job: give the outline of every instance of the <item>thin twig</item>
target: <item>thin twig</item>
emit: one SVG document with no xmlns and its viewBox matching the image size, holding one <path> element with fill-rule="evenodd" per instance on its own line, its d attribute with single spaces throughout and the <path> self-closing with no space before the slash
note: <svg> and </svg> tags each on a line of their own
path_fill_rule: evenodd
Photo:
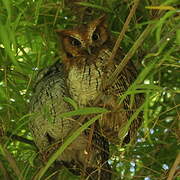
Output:
<svg viewBox="0 0 180 180">
<path fill-rule="evenodd" d="M 112 83 L 116 80 L 118 76 L 122 71 L 132 57 L 136 51 L 142 44 L 145 39 L 149 34 L 153 28 L 154 28 L 155 24 L 149 24 L 140 36 L 133 45 L 131 49 L 128 52 L 121 62 L 117 67 L 115 71 L 114 71 L 110 77 L 106 82 L 105 85 L 105 89 L 112 85 Z M 97 95 L 96 101 L 95 99 L 95 104 L 97 104 L 101 99 L 103 95 L 101 92 L 98 97 Z"/>
<path fill-rule="evenodd" d="M 121 31 L 118 38 L 112 51 L 112 56 L 111 54 L 110 61 L 112 61 L 114 59 L 118 49 L 119 49 L 120 45 L 121 42 L 125 34 L 125 33 L 127 30 L 129 26 L 129 24 L 136 11 L 137 7 L 139 3 L 139 0 L 134 0 L 134 4 L 130 11 L 130 12 Z"/>
<path fill-rule="evenodd" d="M 128 16 L 122 29 L 112 51 L 112 54 L 109 60 L 110 62 L 114 59 L 118 49 L 120 46 L 120 44 L 129 26 L 129 24 L 136 11 L 137 7 L 139 3 L 139 0 L 134 0 L 134 4 Z M 128 58 L 126 58 L 128 54 L 127 54 L 120 64 L 119 64 L 117 68 L 110 77 L 105 83 L 104 87 L 103 88 L 105 89 L 109 87 L 114 81 L 123 69 L 124 67 L 128 62 L 132 56 Z M 102 94 L 103 93 L 99 94 L 94 102 L 94 105 L 98 104 L 98 103 L 101 99 L 102 98 Z M 133 47 L 132 47 L 128 53 L 130 52 Z M 137 39 L 136 43 L 138 41 Z"/>
<path fill-rule="evenodd" d="M 149 24 L 140 36 L 133 45 L 126 55 L 116 69 L 108 80 L 107 83 L 107 87 L 113 83 L 111 82 L 115 82 L 114 81 L 118 76 L 127 64 L 129 60 L 130 60 L 137 50 L 142 44 L 145 39 L 149 34 L 153 28 L 154 28 L 155 24 Z"/>
<path fill-rule="evenodd" d="M 7 170 L 7 168 L 6 170 L 2 163 L 0 160 L 0 168 L 3 175 L 4 179 L 9 180 L 11 180 L 11 178 Z"/>
<path fill-rule="evenodd" d="M 17 167 L 17 163 L 11 154 L 12 153 L 9 153 L 7 149 L 5 147 L 1 146 L 0 145 L 0 149 L 4 157 L 8 162 L 10 166 L 13 170 L 15 174 L 16 174 L 19 179 L 23 180 L 24 179 L 18 166 Z"/>
<path fill-rule="evenodd" d="M 175 160 L 173 165 L 170 170 L 167 180 L 172 180 L 177 168 L 177 167 L 180 163 L 180 154 L 179 152 Z"/>
</svg>

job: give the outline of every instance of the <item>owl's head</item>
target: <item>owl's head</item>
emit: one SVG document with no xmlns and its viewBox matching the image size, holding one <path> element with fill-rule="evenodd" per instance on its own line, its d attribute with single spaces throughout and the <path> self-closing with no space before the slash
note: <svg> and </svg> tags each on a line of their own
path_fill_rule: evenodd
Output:
<svg viewBox="0 0 180 180">
<path fill-rule="evenodd" d="M 72 30 L 58 30 L 56 31 L 60 37 L 64 53 L 63 60 L 63 62 L 66 66 L 68 68 L 74 65 L 79 66 L 79 67 L 85 63 L 85 61 L 89 64 L 94 63 L 98 54 L 102 48 L 106 45 L 106 43 L 109 39 L 109 35 L 106 23 L 106 18 L 104 15 L 96 19 L 85 25 L 82 25 Z"/>
</svg>

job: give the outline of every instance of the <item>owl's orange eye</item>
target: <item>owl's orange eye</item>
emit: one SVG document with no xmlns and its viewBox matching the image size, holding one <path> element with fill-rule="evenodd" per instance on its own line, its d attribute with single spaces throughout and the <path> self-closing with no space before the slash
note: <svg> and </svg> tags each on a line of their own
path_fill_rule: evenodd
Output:
<svg viewBox="0 0 180 180">
<path fill-rule="evenodd" d="M 93 41 L 95 41 L 99 40 L 100 37 L 98 33 L 94 32 L 92 38 Z"/>
<path fill-rule="evenodd" d="M 81 42 L 76 39 L 72 38 L 71 39 L 70 43 L 71 41 L 71 45 L 78 47 L 82 46 L 81 45 Z"/>
</svg>

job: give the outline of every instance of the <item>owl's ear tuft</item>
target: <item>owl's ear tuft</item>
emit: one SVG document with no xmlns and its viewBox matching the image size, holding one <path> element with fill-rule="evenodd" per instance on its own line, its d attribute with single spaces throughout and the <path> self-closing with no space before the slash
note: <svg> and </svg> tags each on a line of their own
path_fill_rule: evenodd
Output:
<svg viewBox="0 0 180 180">
<path fill-rule="evenodd" d="M 103 15 L 98 18 L 92 21 L 91 22 L 88 26 L 90 27 L 90 31 L 95 31 L 96 28 L 101 26 L 102 27 L 107 27 L 107 23 L 106 22 L 107 16 L 105 15 Z"/>
<path fill-rule="evenodd" d="M 103 15 L 99 17 L 96 21 L 97 21 L 97 25 L 100 24 L 98 25 L 102 24 L 100 25 L 104 24 L 105 25 L 106 24 L 107 16 L 108 15 L 104 14 Z"/>
<path fill-rule="evenodd" d="M 102 22 L 106 21 L 107 20 L 107 16 L 108 15 L 105 14 L 101 15 L 98 19 Z"/>
<path fill-rule="evenodd" d="M 61 37 L 66 35 L 65 31 L 66 32 L 65 30 L 57 30 L 59 29 L 55 30 L 55 31 L 58 35 L 59 36 Z"/>
</svg>

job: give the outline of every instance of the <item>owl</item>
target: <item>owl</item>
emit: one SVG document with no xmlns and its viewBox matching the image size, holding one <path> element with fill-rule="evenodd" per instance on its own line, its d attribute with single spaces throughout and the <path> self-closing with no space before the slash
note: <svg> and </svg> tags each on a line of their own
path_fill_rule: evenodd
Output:
<svg viewBox="0 0 180 180">
<path fill-rule="evenodd" d="M 64 99 L 67 97 L 73 99 L 80 108 L 92 106 L 99 93 L 103 94 L 102 98 L 96 106 L 108 108 L 108 113 L 104 114 L 95 122 L 91 141 L 90 139 L 91 131 L 88 129 L 81 134 L 73 143 L 69 145 L 57 160 L 67 167 L 73 172 L 80 174 L 90 180 L 96 180 L 111 179 L 111 169 L 108 163 L 109 155 L 109 143 L 118 144 L 121 142 L 128 143 L 135 134 L 141 123 L 141 117 L 137 117 L 131 124 L 124 134 L 122 133 L 129 122 L 128 120 L 141 103 L 141 95 L 135 95 L 134 100 L 134 105 L 130 104 L 130 96 L 126 97 L 122 104 L 118 104 L 118 99 L 127 89 L 137 77 L 136 69 L 131 61 L 126 66 L 111 87 L 105 89 L 103 88 L 106 81 L 111 75 L 121 60 L 122 55 L 120 51 L 112 61 L 110 59 L 114 42 L 108 30 L 105 16 L 102 16 L 86 24 L 82 25 L 70 30 L 56 30 L 60 40 L 62 48 L 62 58 L 51 66 L 39 72 L 37 76 L 31 102 L 31 117 L 29 126 L 37 146 L 43 157 L 47 159 L 52 152 L 62 145 L 65 139 L 69 136 L 69 132 L 78 124 L 79 117 L 63 118 L 59 115 L 66 112 L 72 111 L 73 107 Z M 85 121 L 92 117 L 88 116 Z"/>
<path fill-rule="evenodd" d="M 104 115 L 98 121 L 102 135 L 106 137 L 110 142 L 115 144 L 128 143 L 135 134 L 142 121 L 142 114 L 132 122 L 129 129 L 125 130 L 129 119 L 135 111 L 141 104 L 143 100 L 143 96 L 140 94 L 136 94 L 134 98 L 134 103 L 130 105 L 130 96 L 126 97 L 122 104 L 117 103 L 119 97 L 124 93 L 137 77 L 137 71 L 131 60 L 129 62 L 113 84 L 107 89 L 103 88 L 107 80 L 115 70 L 117 66 L 121 61 L 122 55 L 123 55 L 120 49 L 113 60 L 109 60 L 112 53 L 112 49 L 115 42 L 110 35 L 106 22 L 106 16 L 103 15 L 87 24 L 71 30 L 56 30 L 62 42 L 63 54 L 62 62 L 65 66 L 67 74 L 67 84 L 70 95 L 78 104 L 81 107 L 91 106 L 99 94 L 102 92 L 103 96 L 98 106 L 106 108 L 112 112 Z"/>
</svg>

